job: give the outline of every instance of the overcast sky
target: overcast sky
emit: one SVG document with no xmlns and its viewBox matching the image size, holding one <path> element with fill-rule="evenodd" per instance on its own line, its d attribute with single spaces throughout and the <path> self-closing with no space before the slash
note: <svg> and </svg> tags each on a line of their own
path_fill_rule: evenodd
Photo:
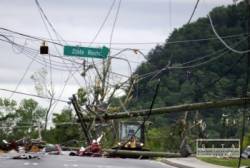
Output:
<svg viewBox="0 0 250 168">
<path fill-rule="evenodd" d="M 146 45 L 112 45 L 113 48 L 118 49 L 130 47 L 141 49 L 145 54 L 156 45 L 164 42 L 174 28 L 180 27 L 188 21 L 196 1 L 197 0 L 122 0 L 120 11 L 113 37 L 113 42 L 131 43 L 144 42 L 155 42 L 155 44 Z M 76 45 L 88 46 L 86 42 L 90 42 L 96 33 L 113 1 L 114 0 L 40 0 L 39 2 L 58 33 L 67 41 L 75 41 L 67 44 Z M 37 7 L 34 0 L 0 0 L 0 27 L 6 28 L 23 33 L 43 37 L 50 38 L 41 18 Z M 15 89 L 17 84 L 31 60 L 32 59 L 28 57 L 21 51 L 17 50 L 10 45 L 0 41 L 0 88 Z M 233 4 L 232 0 L 201 0 L 193 19 L 194 22 L 198 17 L 204 17 L 214 7 L 224 5 Z M 18 89 L 20 91 L 30 93 L 35 93 L 34 84 L 30 77 L 35 72 L 44 66 L 34 62 L 25 76 L 23 81 Z M 56 92 L 56 97 L 60 96 L 62 88 L 69 73 L 60 71 L 52 70 L 53 85 Z M 117 2 L 107 22 L 95 42 L 109 42 L 111 29 L 117 7 Z M 68 83 L 61 99 L 67 100 L 76 91 L 79 86 L 72 77 Z M 129 75 L 130 71 L 126 62 L 118 61 L 114 61 L 112 65 L 112 71 L 124 74 Z M 143 59 L 141 56 L 127 52 L 119 56 L 131 60 L 132 71 L 136 68 Z M 32 48 L 39 49 L 40 43 L 14 37 L 9 37 L 13 40 Z M 84 81 L 78 72 L 74 74 L 80 83 L 84 83 Z M 18 100 L 28 97 L 15 94 L 12 98 Z M 10 93 L 0 91 L 0 97 L 9 97 Z M 49 102 L 39 99 L 35 99 L 46 106 Z M 52 52 L 56 53 L 52 46 L 49 46 Z M 100 47 L 100 44 L 93 44 L 94 47 Z M 118 50 L 112 50 L 115 54 Z M 1 30 L 0 33 L 7 33 Z M 62 48 L 59 48 L 60 52 L 62 52 Z M 65 104 L 60 104 L 61 108 Z"/>
</svg>

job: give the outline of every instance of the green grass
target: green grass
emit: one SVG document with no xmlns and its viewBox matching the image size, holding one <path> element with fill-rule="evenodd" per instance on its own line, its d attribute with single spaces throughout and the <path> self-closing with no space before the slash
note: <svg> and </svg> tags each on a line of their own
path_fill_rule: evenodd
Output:
<svg viewBox="0 0 250 168">
<path fill-rule="evenodd" d="M 199 159 L 206 162 L 217 165 L 225 166 L 230 167 L 232 167 L 236 168 L 238 164 L 238 159 L 232 159 L 216 158 L 197 158 Z M 242 159 L 241 164 L 241 166 L 250 166 L 250 159 Z"/>
</svg>

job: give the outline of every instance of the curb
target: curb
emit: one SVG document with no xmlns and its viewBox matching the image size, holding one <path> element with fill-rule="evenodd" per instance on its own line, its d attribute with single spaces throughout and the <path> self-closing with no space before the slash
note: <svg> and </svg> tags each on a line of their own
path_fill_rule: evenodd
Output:
<svg viewBox="0 0 250 168">
<path fill-rule="evenodd" d="M 178 163 L 172 162 L 166 159 L 163 159 L 159 160 L 163 163 L 168 164 L 168 165 L 173 166 L 179 168 L 194 168 L 194 167 L 183 165 Z"/>
</svg>

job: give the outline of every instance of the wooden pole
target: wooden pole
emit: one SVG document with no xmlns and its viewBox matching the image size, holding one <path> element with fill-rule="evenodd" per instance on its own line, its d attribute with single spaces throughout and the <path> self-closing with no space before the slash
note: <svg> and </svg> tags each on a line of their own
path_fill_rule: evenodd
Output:
<svg viewBox="0 0 250 168">
<path fill-rule="evenodd" d="M 203 102 L 199 103 L 186 104 L 173 106 L 157 108 L 153 109 L 151 115 L 155 115 L 172 113 L 188 111 L 201 110 L 203 110 L 215 108 L 220 108 L 236 106 L 242 106 L 246 104 L 244 103 L 250 104 L 250 98 L 246 97 L 248 98 L 235 98 L 222 100 L 216 101 Z M 145 110 L 132 111 L 128 112 L 107 113 L 105 115 L 101 115 L 101 118 L 105 120 L 120 119 L 124 118 L 128 118 L 135 117 L 144 116 L 148 115 L 149 109 L 145 109 Z M 90 121 L 95 117 L 89 116 L 82 116 L 82 120 L 85 121 Z M 97 118 L 96 118 L 97 120 L 99 119 Z"/>
<path fill-rule="evenodd" d="M 108 154 L 107 155 L 107 156 L 124 157 L 138 157 L 136 158 L 143 157 L 162 157 L 173 158 L 180 157 L 182 156 L 178 153 L 162 152 L 146 151 L 141 151 L 125 150 L 108 149 L 104 149 L 103 151 Z"/>
</svg>

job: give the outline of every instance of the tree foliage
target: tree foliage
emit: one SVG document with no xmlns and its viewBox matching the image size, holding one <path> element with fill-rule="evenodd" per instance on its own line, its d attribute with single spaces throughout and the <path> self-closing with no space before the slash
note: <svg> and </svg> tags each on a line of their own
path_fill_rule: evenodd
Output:
<svg viewBox="0 0 250 168">
<path fill-rule="evenodd" d="M 167 106 L 195 102 L 218 100 L 233 97 L 241 97 L 245 86 L 246 74 L 246 63 L 247 57 L 229 51 L 215 36 L 212 31 L 209 21 L 207 17 L 203 17 L 192 23 L 185 25 L 180 28 L 174 30 L 163 45 L 159 45 L 150 51 L 147 57 L 147 61 L 143 63 L 136 69 L 135 74 L 141 75 L 153 72 L 158 75 L 153 75 L 143 78 L 138 84 L 134 93 L 134 98 L 129 108 L 132 109 L 148 108 L 154 93 L 154 86 L 159 77 L 161 80 L 161 87 L 154 107 Z M 220 36 L 225 36 L 224 40 L 231 46 L 239 50 L 247 50 L 247 9 L 244 2 L 241 2 L 236 5 L 224 6 L 215 8 L 209 13 L 212 18 L 216 29 Z M 210 138 L 215 138 L 238 137 L 239 133 L 240 119 L 241 114 L 237 108 L 226 108 L 224 109 L 200 110 L 201 116 L 205 121 L 207 126 L 207 133 Z M 173 129 L 176 131 L 166 133 L 167 135 L 162 136 L 161 130 L 172 123 L 169 119 L 179 120 L 183 114 L 169 114 L 158 117 L 151 116 L 151 119 L 157 129 L 152 131 L 149 136 L 153 137 L 157 135 L 163 138 L 166 142 L 170 135 L 178 135 L 178 129 Z M 227 115 L 230 122 L 235 119 L 234 123 L 226 127 L 222 120 L 223 113 Z M 193 122 L 194 114 L 191 114 L 187 119 L 190 125 Z M 153 146 L 157 148 L 163 148 L 158 144 Z M 170 68 L 173 67 L 184 67 L 188 68 Z M 173 127 L 178 127 L 176 123 Z M 195 59 L 195 62 L 189 62 Z"/>
</svg>

